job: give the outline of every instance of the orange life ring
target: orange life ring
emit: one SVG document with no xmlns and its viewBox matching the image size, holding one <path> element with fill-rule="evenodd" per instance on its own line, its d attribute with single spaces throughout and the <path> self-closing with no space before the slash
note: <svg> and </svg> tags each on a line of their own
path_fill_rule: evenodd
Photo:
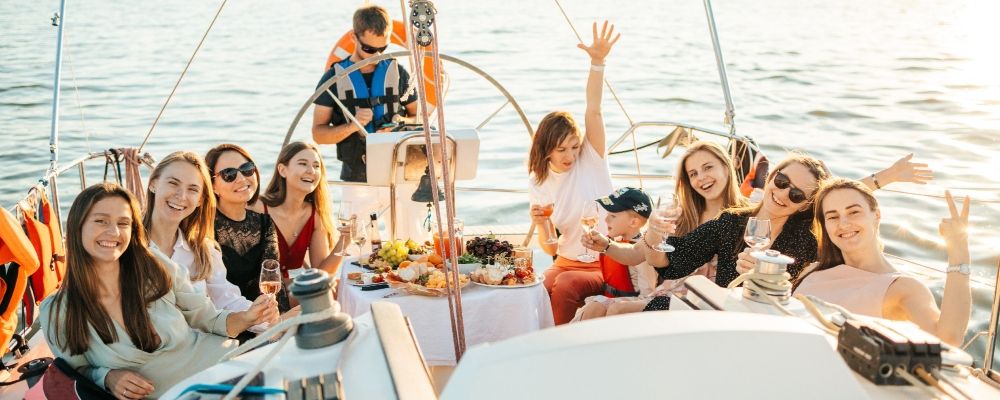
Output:
<svg viewBox="0 0 1000 400">
<path fill-rule="evenodd" d="M 352 28 L 343 34 L 331 51 L 324 67 L 324 71 L 328 69 L 335 63 L 351 56 L 354 52 L 356 45 L 355 35 Z M 438 104 L 437 91 L 434 84 L 434 68 L 431 56 L 425 56 L 423 67 L 424 87 L 422 93 L 426 98 L 429 104 L 433 107 Z M 390 35 L 390 43 L 406 47 L 407 37 L 405 25 L 400 21 L 394 20 L 391 34 Z"/>
</svg>

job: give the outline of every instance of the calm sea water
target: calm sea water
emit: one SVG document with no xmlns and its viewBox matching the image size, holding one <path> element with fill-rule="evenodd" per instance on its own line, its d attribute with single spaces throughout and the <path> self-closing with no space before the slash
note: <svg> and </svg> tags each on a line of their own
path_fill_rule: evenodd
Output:
<svg viewBox="0 0 1000 400">
<path fill-rule="evenodd" d="M 910 151 L 936 171 L 930 185 L 897 184 L 892 189 L 937 196 L 947 189 L 979 200 L 972 208 L 974 274 L 988 281 L 995 277 L 1000 210 L 1000 55 L 993 40 L 1000 36 L 1000 5 L 994 1 L 894 0 L 887 1 L 733 0 L 716 3 L 715 10 L 736 108 L 738 132 L 756 138 L 774 160 L 795 148 L 823 159 L 838 176 L 860 177 L 885 167 Z M 268 172 L 293 117 L 311 94 L 332 44 L 348 29 L 355 2 L 307 1 L 291 2 L 229 2 L 146 148 L 157 158 L 180 148 L 202 152 L 223 141 L 244 144 Z M 92 150 L 139 145 L 220 2 L 188 1 L 161 2 L 71 1 L 67 9 L 61 116 L 60 159 L 65 162 Z M 586 0 L 563 4 L 588 43 L 590 21 L 610 18 L 624 35 L 608 61 L 606 75 L 635 121 L 683 121 L 721 130 L 724 104 L 701 2 L 676 0 L 621 2 Z M 515 97 L 533 124 L 553 108 L 582 113 L 587 60 L 554 2 L 523 0 L 489 2 L 438 0 L 441 51 L 474 64 L 498 80 Z M 44 172 L 47 164 L 56 30 L 49 21 L 59 1 L 0 1 L 0 205 L 9 209 Z M 948 213 L 943 199 L 880 191 L 886 251 L 941 269 L 945 259 L 936 224 Z M 483 131 L 478 180 L 465 186 L 524 188 L 528 134 L 508 106 Z M 504 101 L 486 81 L 456 65 L 445 65 L 453 79 L 446 106 L 449 129 L 476 126 Z M 519 195 L 462 194 L 458 212 L 470 224 L 525 223 L 526 197 Z M 975 291 L 976 307 L 970 333 L 985 329 L 993 290 L 978 286 Z M 623 133 L 629 121 L 607 93 L 605 107 L 610 141 Z M 674 157 L 663 161 L 650 149 L 643 153 L 643 173 L 674 173 Z M 79 180 L 71 173 L 61 186 L 65 210 Z M 633 159 L 628 155 L 611 159 L 614 169 L 628 173 Z M 644 144 L 667 132 L 652 129 L 640 131 L 638 142 Z M 101 178 L 104 166 L 92 163 L 87 177 L 92 182 Z M 308 140 L 310 113 L 294 137 Z M 327 158 L 331 171 L 339 170 L 331 145 Z M 666 190 L 667 182 L 645 182 L 655 192 Z M 940 295 L 941 281 L 932 275 L 928 280 Z M 399 16 L 398 3 L 383 3 Z M 984 345 L 981 339 L 972 348 L 981 355 Z"/>
</svg>

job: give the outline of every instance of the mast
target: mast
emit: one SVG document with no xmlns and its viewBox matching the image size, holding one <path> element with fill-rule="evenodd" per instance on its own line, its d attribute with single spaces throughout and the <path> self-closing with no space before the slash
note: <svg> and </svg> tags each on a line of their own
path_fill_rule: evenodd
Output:
<svg viewBox="0 0 1000 400">
<path fill-rule="evenodd" d="M 62 56 L 63 48 L 62 44 L 64 33 L 64 28 L 65 0 L 60 0 L 60 11 L 52 17 L 52 24 L 58 27 L 55 66 L 51 120 L 50 141 L 49 147 L 50 153 L 50 158 L 49 173 L 55 172 L 58 164 L 58 131 L 60 100 Z"/>
<path fill-rule="evenodd" d="M 712 9 L 711 0 L 704 0 L 704 5 L 717 65 L 720 81 L 723 91 L 726 109 L 724 123 L 730 130 L 730 134 L 735 134 L 735 121 L 734 123 L 735 114 L 733 102 L 728 82 L 725 64 L 722 53 L 721 47 L 715 22 L 714 14 Z"/>
</svg>

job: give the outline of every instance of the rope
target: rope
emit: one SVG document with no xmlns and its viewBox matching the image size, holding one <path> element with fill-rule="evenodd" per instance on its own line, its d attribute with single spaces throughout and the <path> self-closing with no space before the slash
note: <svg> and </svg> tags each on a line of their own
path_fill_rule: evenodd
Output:
<svg viewBox="0 0 1000 400">
<path fill-rule="evenodd" d="M 903 368 L 897 366 L 894 370 L 896 375 L 898 375 L 912 385 L 912 386 L 917 387 L 925 391 L 933 397 L 931 398 L 938 398 L 938 393 L 933 390 L 931 386 L 929 386 L 918 380 L 918 379 Z"/>
<path fill-rule="evenodd" d="M 167 98 L 158 113 L 144 139 L 138 148 L 139 153 L 147 143 L 165 110 L 191 65 L 226 4 L 228 0 L 223 0 L 209 25 L 181 73 Z"/>
<path fill-rule="evenodd" d="M 86 122 L 82 105 L 80 98 L 79 90 L 75 75 L 74 64 L 70 54 L 66 52 L 67 59 L 69 65 L 70 75 L 74 90 L 74 95 L 79 113 L 81 126 L 81 129 L 85 135 L 85 141 L 88 153 L 91 152 L 91 146 L 89 141 L 90 133 L 86 126 Z"/>
<path fill-rule="evenodd" d="M 933 198 L 943 199 L 946 197 L 942 195 L 932 194 L 926 194 L 922 193 L 910 192 L 900 190 L 888 189 L 882 188 L 881 191 L 909 195 L 926 197 Z M 971 203 L 990 204 L 1000 204 L 1000 200 L 984 200 L 970 199 Z M 964 188 L 964 190 L 989 190 L 991 189 L 985 188 Z"/>
<path fill-rule="evenodd" d="M 133 193 L 140 205 L 145 205 L 145 192 L 140 172 L 140 168 L 142 161 L 138 149 L 134 148 L 119 149 L 124 158 L 125 164 L 125 185 L 127 189 Z"/>
</svg>

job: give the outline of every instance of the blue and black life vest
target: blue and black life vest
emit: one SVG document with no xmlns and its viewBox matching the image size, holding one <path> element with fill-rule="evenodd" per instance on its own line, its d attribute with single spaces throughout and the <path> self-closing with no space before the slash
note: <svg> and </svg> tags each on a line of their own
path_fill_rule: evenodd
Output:
<svg viewBox="0 0 1000 400">
<path fill-rule="evenodd" d="M 400 78 L 399 68 L 394 58 L 377 62 L 371 81 L 371 89 L 359 69 L 349 74 L 347 79 L 340 80 L 335 86 L 337 99 L 341 101 L 351 114 L 355 114 L 358 108 L 370 108 L 373 112 L 373 120 L 364 127 L 368 133 L 374 133 L 381 126 L 392 121 L 393 116 L 402 113 L 399 84 Z M 341 179 L 345 181 L 358 182 L 366 182 L 367 178 L 365 161 L 366 141 L 359 132 L 355 132 L 337 144 L 337 158 L 342 162 Z M 348 58 L 333 64 L 334 72 L 338 75 L 355 64 Z"/>
</svg>

